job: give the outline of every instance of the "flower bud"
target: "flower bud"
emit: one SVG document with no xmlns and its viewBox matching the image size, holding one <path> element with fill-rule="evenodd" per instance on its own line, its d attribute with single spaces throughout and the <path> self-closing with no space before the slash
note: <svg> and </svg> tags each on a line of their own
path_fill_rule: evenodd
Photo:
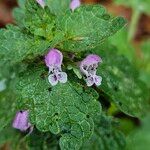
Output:
<svg viewBox="0 0 150 150">
<path fill-rule="evenodd" d="M 81 4 L 80 0 L 72 0 L 70 4 L 70 8 L 73 12 L 77 7 L 79 7 Z"/>
<path fill-rule="evenodd" d="M 14 128 L 18 129 L 23 132 L 27 131 L 31 126 L 31 125 L 28 120 L 28 111 L 21 111 L 17 112 L 17 113 L 13 122 L 13 126 L 12 124 L 13 128 Z"/>
</svg>

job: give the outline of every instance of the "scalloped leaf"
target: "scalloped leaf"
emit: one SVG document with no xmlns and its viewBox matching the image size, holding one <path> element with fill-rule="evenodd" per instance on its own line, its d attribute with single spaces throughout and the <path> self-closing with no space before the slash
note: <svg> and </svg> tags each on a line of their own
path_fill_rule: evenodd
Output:
<svg viewBox="0 0 150 150">
<path fill-rule="evenodd" d="M 79 83 L 71 80 L 64 84 L 59 84 L 55 87 L 51 87 L 47 80 L 40 77 L 42 74 L 46 74 L 44 70 L 40 68 L 36 68 L 36 69 L 28 71 L 28 73 L 23 73 L 20 78 L 20 81 L 17 87 L 19 95 L 21 96 L 19 101 L 22 105 L 24 109 L 30 109 L 30 117 L 31 123 L 35 125 L 40 131 L 44 132 L 49 131 L 55 134 L 61 134 L 60 145 L 62 149 L 69 149 L 71 143 L 71 147 L 79 147 L 83 142 L 88 140 L 91 136 L 93 132 L 94 126 L 93 120 L 97 118 L 101 113 L 101 108 L 100 103 L 96 100 L 97 96 L 97 92 L 93 89 L 85 88 Z M 45 76 L 47 77 L 47 73 Z"/>
<path fill-rule="evenodd" d="M 96 47 L 95 52 L 101 56 L 103 61 L 101 65 L 98 69 L 98 74 L 102 76 L 103 80 L 102 84 L 99 88 L 106 94 L 107 94 L 120 110 L 129 115 L 136 117 L 142 117 L 149 109 L 148 101 L 149 97 L 149 93 L 148 89 L 144 83 L 140 80 L 139 79 L 139 75 L 137 71 L 133 65 L 123 56 L 117 54 L 116 48 L 111 46 L 107 43 L 105 43 L 105 45 L 100 47 Z"/>
<path fill-rule="evenodd" d="M 116 129 L 116 123 L 111 116 L 107 116 L 103 114 L 100 119 L 100 121 L 97 121 L 97 123 L 95 127 L 95 131 L 92 137 L 89 142 L 86 142 L 81 149 L 82 150 L 119 150 L 124 149 L 126 144 L 125 139 L 125 138 L 122 132 Z"/>
<path fill-rule="evenodd" d="M 36 37 L 31 37 L 33 36 L 28 35 L 18 28 L 17 26 L 10 25 L 6 27 L 8 28 L 6 29 L 1 29 L 0 32 L 0 56 L 1 60 L 9 62 L 11 65 L 22 61 L 26 59 L 32 59 L 43 53 L 48 49 L 49 45 L 49 44 L 47 41 L 40 39 Z"/>
<path fill-rule="evenodd" d="M 60 44 L 57 46 L 67 51 L 76 51 L 74 52 L 84 51 L 94 47 L 99 44 L 110 36 L 112 35 L 122 28 L 126 23 L 125 19 L 121 17 L 118 17 L 114 18 L 107 14 L 105 8 L 99 5 L 83 5 L 75 10 L 74 12 L 68 11 L 65 16 L 57 19 L 56 24 L 56 31 L 63 32 L 64 32 L 64 40 L 65 41 Z"/>
<path fill-rule="evenodd" d="M 52 14 L 56 15 L 57 16 L 61 16 L 65 15 L 66 11 L 70 9 L 69 7 L 71 0 L 45 0 L 46 5 L 48 6 Z"/>
</svg>

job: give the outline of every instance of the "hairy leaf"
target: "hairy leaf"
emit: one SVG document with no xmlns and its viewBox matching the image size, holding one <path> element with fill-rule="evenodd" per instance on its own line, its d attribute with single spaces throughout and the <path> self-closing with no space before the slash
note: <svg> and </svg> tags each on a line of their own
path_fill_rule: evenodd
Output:
<svg viewBox="0 0 150 150">
<path fill-rule="evenodd" d="M 6 90 L 2 92 L 0 92 L 0 131 L 11 122 L 12 122 L 13 117 L 15 116 L 15 112 L 16 108 L 15 101 L 16 97 L 12 94 L 12 91 L 8 90 L 10 91 L 6 91 Z"/>
<path fill-rule="evenodd" d="M 103 62 L 101 66 L 100 66 L 98 70 L 98 74 L 101 75 L 103 79 L 102 84 L 99 88 L 105 93 L 110 96 L 110 97 L 120 110 L 129 115 L 139 117 L 145 114 L 149 108 L 148 103 L 148 96 L 149 98 L 148 90 L 144 83 L 139 80 L 139 76 L 137 71 L 133 65 L 129 63 L 129 62 L 124 56 L 118 55 L 115 47 L 107 46 L 103 46 L 105 47 L 100 47 L 96 49 L 97 53 L 102 57 Z M 107 42 L 106 45 L 108 44 Z"/>
<path fill-rule="evenodd" d="M 58 146 L 57 136 L 51 135 L 49 132 L 43 133 L 39 131 L 35 128 L 34 127 L 33 133 L 28 136 L 26 141 L 27 141 L 29 149 L 34 150 L 46 150 L 50 149 L 53 150 L 57 150 L 57 148 L 59 145 Z"/>
<path fill-rule="evenodd" d="M 6 61 L 11 64 L 14 64 L 22 61 L 25 59 L 31 59 L 38 56 L 39 55 L 43 53 L 48 49 L 49 45 L 49 43 L 48 42 L 38 38 L 28 35 L 22 31 L 17 27 L 15 26 L 10 25 L 6 27 L 8 28 L 0 30 L 0 56 L 1 60 Z"/>
<path fill-rule="evenodd" d="M 108 14 L 107 14 L 105 9 L 102 6 L 98 5 L 87 5 L 77 8 L 74 12 L 68 11 L 66 14 L 63 18 L 58 18 L 56 22 L 56 30 L 64 32 L 64 42 L 60 43 L 58 47 L 59 47 L 67 51 L 75 51 L 75 52 L 88 50 L 90 48 L 94 47 L 99 44 L 110 36 L 117 32 L 120 29 L 124 26 L 126 22 L 125 19 L 121 18 L 122 17 L 113 18 Z"/>
<path fill-rule="evenodd" d="M 123 133 L 122 133 L 114 127 L 116 126 L 115 123 L 112 118 L 107 116 L 103 115 L 98 122 L 95 127 L 95 131 L 92 137 L 89 142 L 85 143 L 81 150 L 121 150 L 125 149 L 125 145 L 126 145 L 125 141 L 125 137 L 124 137 Z"/>
<path fill-rule="evenodd" d="M 20 81 L 18 87 L 18 92 L 21 96 L 19 103 L 26 103 L 26 109 L 30 109 L 30 115 L 31 123 L 35 125 L 39 130 L 43 132 L 50 131 L 54 134 L 61 134 L 60 143 L 61 148 L 66 150 L 71 148 L 70 147 L 78 149 L 82 144 L 82 142 L 88 140 L 91 136 L 93 132 L 94 126 L 93 120 L 97 118 L 100 115 L 101 109 L 99 102 L 96 101 L 97 93 L 93 89 L 89 89 L 85 88 L 78 82 L 69 81 L 65 84 L 59 84 L 55 87 L 51 87 L 47 80 L 47 75 L 43 69 L 39 68 L 27 72 L 20 76 Z M 39 77 L 44 74 L 46 75 L 46 80 Z M 24 104 L 21 106 L 25 107 Z"/>
<path fill-rule="evenodd" d="M 124 55 L 132 62 L 132 60 L 133 60 L 135 56 L 134 57 L 135 53 L 135 49 L 134 48 L 127 39 L 127 36 L 128 32 L 126 28 L 125 28 L 121 30 L 111 37 L 110 36 L 110 40 L 109 38 L 111 44 L 115 46 L 117 49 L 119 54 Z"/>
<path fill-rule="evenodd" d="M 69 7 L 71 0 L 45 0 L 45 2 L 49 8 L 52 14 L 59 16 L 61 16 L 65 15 L 66 11 L 69 10 Z"/>
</svg>

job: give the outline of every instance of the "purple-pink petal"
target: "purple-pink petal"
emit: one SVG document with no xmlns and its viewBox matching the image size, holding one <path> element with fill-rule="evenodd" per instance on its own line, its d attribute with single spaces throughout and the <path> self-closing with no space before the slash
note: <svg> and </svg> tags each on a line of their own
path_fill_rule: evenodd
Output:
<svg viewBox="0 0 150 150">
<path fill-rule="evenodd" d="M 77 7 L 79 7 L 81 4 L 80 0 L 72 0 L 70 4 L 70 8 L 73 12 Z"/>
<path fill-rule="evenodd" d="M 39 3 L 43 9 L 45 7 L 45 3 L 44 0 L 36 0 L 38 4 Z"/>
<path fill-rule="evenodd" d="M 26 131 L 27 129 L 31 127 L 31 125 L 28 120 L 28 111 L 21 111 L 17 112 L 17 113 L 13 122 L 13 126 L 12 124 L 13 128 L 14 128 L 18 129 L 22 131 Z"/>
<path fill-rule="evenodd" d="M 49 83 L 53 86 L 54 86 L 58 83 L 58 79 L 56 75 L 54 74 L 50 74 L 48 77 Z"/>
<path fill-rule="evenodd" d="M 94 54 L 89 54 L 91 55 L 88 55 L 85 59 L 81 61 L 80 66 L 80 68 L 81 72 L 87 76 L 91 75 L 91 73 L 94 74 L 96 73 L 96 68 L 97 68 L 99 63 L 103 61 L 102 60 L 99 56 Z M 93 68 L 93 71 L 92 69 L 89 73 L 90 68 Z"/>
<path fill-rule="evenodd" d="M 101 61 L 102 63 L 102 60 L 99 56 L 94 54 L 91 54 L 89 55 L 82 61 L 80 66 L 83 67 L 81 66 L 87 65 L 87 66 L 100 63 Z"/>
<path fill-rule="evenodd" d="M 45 57 L 45 62 L 47 67 L 49 67 L 54 66 L 52 67 L 56 66 L 61 67 L 62 62 L 63 58 L 63 56 L 61 52 L 59 50 L 55 49 L 50 49 L 48 53 Z"/>
</svg>

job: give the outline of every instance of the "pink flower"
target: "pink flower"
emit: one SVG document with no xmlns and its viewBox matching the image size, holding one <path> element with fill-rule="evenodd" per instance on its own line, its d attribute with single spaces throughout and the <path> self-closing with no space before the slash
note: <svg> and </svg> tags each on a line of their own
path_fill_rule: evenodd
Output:
<svg viewBox="0 0 150 150">
<path fill-rule="evenodd" d="M 79 7 L 81 4 L 80 0 L 72 0 L 70 4 L 70 8 L 73 12 L 77 7 Z"/>
<path fill-rule="evenodd" d="M 87 56 L 80 64 L 80 68 L 81 72 L 86 76 L 85 82 L 86 80 L 87 86 L 93 86 L 91 85 L 96 84 L 97 86 L 101 85 L 102 78 L 103 77 L 99 76 L 96 75 L 98 64 L 103 61 L 101 59 L 98 55 L 91 54 Z"/>
<path fill-rule="evenodd" d="M 15 118 L 13 122 L 13 126 L 12 124 L 13 128 L 14 128 L 18 129 L 23 132 L 27 131 L 29 129 L 31 133 L 33 129 L 33 128 L 29 122 L 28 117 L 28 111 L 19 111 L 18 113 L 17 111 Z"/>
<path fill-rule="evenodd" d="M 55 49 L 50 49 L 50 50 L 46 56 L 45 57 L 45 62 L 47 67 L 49 67 L 49 75 L 48 79 L 51 85 L 54 86 L 58 83 L 58 81 L 62 83 L 66 83 L 67 81 L 67 75 L 64 71 L 63 73 L 61 68 L 63 57 L 63 56 L 61 52 L 59 50 Z"/>
<path fill-rule="evenodd" d="M 45 7 L 45 3 L 44 0 L 36 0 L 38 4 L 39 3 L 43 9 Z"/>
</svg>

